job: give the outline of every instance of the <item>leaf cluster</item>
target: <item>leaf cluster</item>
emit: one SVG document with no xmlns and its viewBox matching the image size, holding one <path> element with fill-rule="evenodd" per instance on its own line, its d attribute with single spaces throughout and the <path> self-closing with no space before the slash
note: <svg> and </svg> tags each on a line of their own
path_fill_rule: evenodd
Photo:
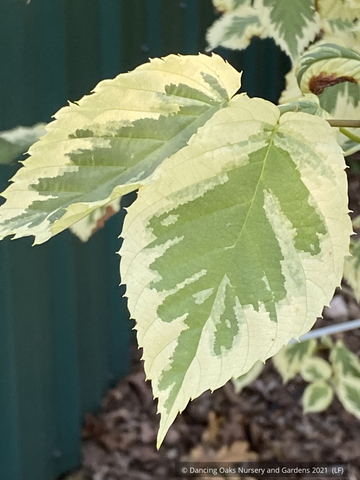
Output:
<svg viewBox="0 0 360 480">
<path fill-rule="evenodd" d="M 344 104 L 346 115 L 358 115 L 360 54 L 349 44 L 356 39 L 359 1 L 267 0 L 219 0 L 213 3 L 225 14 L 209 32 L 210 47 L 220 44 L 244 49 L 253 35 L 271 36 L 293 59 L 294 68 L 279 106 L 238 92 L 242 75 L 218 55 L 172 56 L 153 60 L 111 80 L 102 81 L 90 95 L 60 110 L 46 128 L 47 133 L 29 148 L 29 157 L 2 194 L 7 201 L 0 209 L 0 237 L 33 235 L 38 244 L 70 227 L 85 241 L 119 206 L 120 197 L 138 189 L 138 198 L 128 211 L 122 234 L 120 274 L 126 288 L 130 313 L 135 319 L 139 346 L 144 348 L 145 373 L 151 381 L 161 417 L 158 446 L 179 411 L 205 390 L 218 388 L 231 378 L 239 377 L 274 355 L 293 338 L 297 339 L 311 328 L 341 281 L 352 232 L 349 215 L 344 155 L 359 149 L 357 133 L 342 129 L 345 141 L 330 123 Z M 350 386 L 334 360 L 339 396 Z M 323 384 L 310 395 L 311 406 L 330 391 Z M 307 366 L 306 375 L 322 370 L 318 361 Z M 291 85 L 295 78 L 298 85 L 295 93 Z"/>
</svg>

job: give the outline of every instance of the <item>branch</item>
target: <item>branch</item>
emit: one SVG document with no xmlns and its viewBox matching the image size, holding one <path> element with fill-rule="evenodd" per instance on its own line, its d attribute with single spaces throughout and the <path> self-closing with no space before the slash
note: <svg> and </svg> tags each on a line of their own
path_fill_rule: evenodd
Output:
<svg viewBox="0 0 360 480">
<path fill-rule="evenodd" d="M 360 128 L 360 120 L 341 119 L 326 119 L 329 124 L 333 127 L 343 127 Z"/>
<path fill-rule="evenodd" d="M 360 120 L 340 119 L 326 119 L 327 122 L 333 127 L 340 127 L 340 132 L 344 135 L 348 137 L 350 139 L 360 144 L 360 136 L 356 135 L 348 130 L 344 127 L 353 128 L 360 128 Z"/>
</svg>

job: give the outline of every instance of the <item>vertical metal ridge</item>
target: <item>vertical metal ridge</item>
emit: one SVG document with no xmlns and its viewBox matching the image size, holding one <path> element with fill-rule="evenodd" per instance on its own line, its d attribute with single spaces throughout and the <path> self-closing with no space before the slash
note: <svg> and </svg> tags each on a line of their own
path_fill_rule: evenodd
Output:
<svg viewBox="0 0 360 480">
<path fill-rule="evenodd" d="M 100 30 L 101 74 L 102 78 L 112 78 L 122 72 L 123 66 L 123 55 L 121 39 L 122 35 L 122 21 L 121 4 L 120 0 L 107 0 L 99 2 Z"/>
<path fill-rule="evenodd" d="M 200 52 L 199 39 L 199 4 L 198 0 L 194 0 L 190 1 L 182 1 L 185 12 L 183 40 L 183 50 L 185 54 L 196 54 Z"/>
<path fill-rule="evenodd" d="M 6 480 L 53 480 L 80 461 L 80 427 L 85 413 L 99 407 L 101 399 L 107 388 L 128 373 L 130 364 L 130 345 L 133 335 L 124 297 L 124 287 L 119 287 L 119 237 L 125 212 L 123 209 L 86 243 L 82 243 L 69 232 L 64 232 L 44 245 L 31 247 L 32 239 L 4 240 L 0 245 L 0 381 L 0 478 Z M 46 121 L 69 100 L 75 101 L 87 94 L 99 81 L 133 69 L 147 61 L 149 57 L 204 52 L 206 44 L 205 33 L 216 17 L 210 0 L 33 0 L 28 4 L 23 0 L 0 0 L 0 62 L 7 67 L 0 70 L 0 130 Z M 239 70 L 244 69 L 244 89 L 249 88 L 249 94 L 275 99 L 286 64 L 283 55 L 274 46 L 254 39 L 250 48 L 244 52 L 219 51 Z M 16 167 L 0 164 L 0 181 L 3 190 Z M 123 206 L 133 201 L 134 195 L 123 198 Z M 276 75 L 270 75 L 270 69 L 279 69 Z"/>
<path fill-rule="evenodd" d="M 77 328 L 76 329 L 77 313 L 76 303 L 77 289 L 75 278 L 73 238 L 69 232 L 65 232 L 49 241 L 50 257 L 49 267 L 51 272 L 51 319 L 54 342 L 54 368 L 55 388 L 54 401 L 56 444 L 52 454 L 52 461 L 57 471 L 64 471 L 71 465 L 76 465 L 80 460 L 80 437 L 79 430 L 80 426 L 81 410 L 79 390 L 80 378 L 78 359 Z"/>
<path fill-rule="evenodd" d="M 161 0 L 146 0 L 146 43 L 145 47 L 148 51 L 151 57 L 158 57 L 163 55 L 163 41 L 162 43 L 163 33 L 162 31 L 163 21 Z"/>
<path fill-rule="evenodd" d="M 18 389 L 19 376 L 17 371 L 15 357 L 15 343 L 12 320 L 13 316 L 12 306 L 14 300 L 12 286 L 9 281 L 10 273 L 10 268 L 8 256 L 8 247 L 10 240 L 5 240 L 0 246 L 0 340 L 1 344 L 0 351 L 0 412 L 1 422 L 0 445 L 0 478 L 14 480 L 22 477 L 22 458 L 19 446 L 19 439 L 21 432 L 21 428 L 19 416 Z"/>
</svg>

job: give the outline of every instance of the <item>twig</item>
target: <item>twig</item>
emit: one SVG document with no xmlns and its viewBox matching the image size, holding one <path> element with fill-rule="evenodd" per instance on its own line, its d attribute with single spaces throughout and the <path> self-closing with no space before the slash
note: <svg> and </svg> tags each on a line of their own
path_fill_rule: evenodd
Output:
<svg viewBox="0 0 360 480">
<path fill-rule="evenodd" d="M 340 127 L 340 132 L 346 136 L 350 139 L 354 141 L 359 144 L 360 144 L 360 138 L 359 136 L 354 134 L 347 129 L 342 127 L 341 129 Z"/>
<path fill-rule="evenodd" d="M 329 335 L 341 332 L 346 331 L 352 330 L 360 327 L 360 319 L 357 319 L 346 322 L 316 329 L 312 330 L 299 338 L 299 341 L 292 339 L 288 344 L 292 344 L 308 340 L 312 338 L 318 338 L 324 335 Z"/>
</svg>

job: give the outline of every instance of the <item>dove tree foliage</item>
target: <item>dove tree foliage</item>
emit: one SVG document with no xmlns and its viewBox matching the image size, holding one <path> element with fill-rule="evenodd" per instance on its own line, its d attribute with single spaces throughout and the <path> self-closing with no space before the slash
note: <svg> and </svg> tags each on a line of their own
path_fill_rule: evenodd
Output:
<svg viewBox="0 0 360 480">
<path fill-rule="evenodd" d="M 344 154 L 359 148 L 356 129 L 335 128 L 337 119 L 353 119 L 359 104 L 360 55 L 354 46 L 358 37 L 359 1 L 267 0 L 219 0 L 213 3 L 224 13 L 208 33 L 209 47 L 245 48 L 253 35 L 271 36 L 293 61 L 292 78 L 279 106 L 238 92 L 242 75 L 218 55 L 174 55 L 153 59 L 131 72 L 100 82 L 90 95 L 61 109 L 46 128 L 47 133 L 29 148 L 28 157 L 2 194 L 6 201 L 0 208 L 0 238 L 34 236 L 38 245 L 67 228 L 79 229 L 80 222 L 99 217 L 99 213 L 109 208 L 116 210 L 120 197 L 132 191 L 138 191 L 138 198 L 128 209 L 122 232 L 120 271 L 132 317 L 136 320 L 138 343 L 143 349 L 146 375 L 151 381 L 161 417 L 158 439 L 159 446 L 172 422 L 189 401 L 208 389 L 214 390 L 230 379 L 244 375 L 256 364 L 274 355 L 291 340 L 309 331 L 341 282 L 352 233 L 348 207 Z"/>
</svg>

